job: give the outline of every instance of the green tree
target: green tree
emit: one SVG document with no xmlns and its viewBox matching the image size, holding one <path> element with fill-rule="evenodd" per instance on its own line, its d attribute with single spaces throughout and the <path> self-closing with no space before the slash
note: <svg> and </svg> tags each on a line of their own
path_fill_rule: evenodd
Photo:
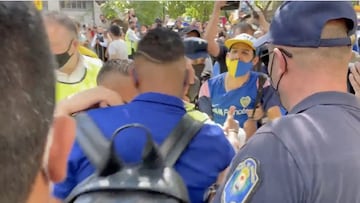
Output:
<svg viewBox="0 0 360 203">
<path fill-rule="evenodd" d="M 113 0 L 108 0 L 106 1 L 99 1 L 103 13 L 107 18 L 111 20 L 115 18 L 123 19 L 125 13 L 127 9 L 134 8 L 137 16 L 140 23 L 149 25 L 154 23 L 155 18 L 159 18 L 164 19 L 165 14 L 170 16 L 170 17 L 175 19 L 179 16 L 184 16 L 182 15 L 190 16 L 199 20 L 204 21 L 208 20 L 209 16 L 212 12 L 214 1 L 170 1 L 166 0 L 156 1 L 141 1 L 131 0 L 127 1 Z"/>
<path fill-rule="evenodd" d="M 124 19 L 125 14 L 127 10 L 133 8 L 135 11 L 138 19 L 140 23 L 149 25 L 153 23 L 154 23 L 155 18 L 159 17 L 162 18 L 164 10 L 164 5 L 162 1 L 136 1 L 134 0 L 130 1 L 108 0 L 107 1 L 102 3 L 101 6 L 102 13 L 109 19 L 111 20 L 117 18 Z"/>
<path fill-rule="evenodd" d="M 166 9 L 166 14 L 170 16 L 172 18 L 176 19 L 178 17 L 183 15 L 186 11 L 186 2 L 182 1 L 165 1 Z"/>
<path fill-rule="evenodd" d="M 282 1 L 269 1 L 259 0 L 255 0 L 254 3 L 254 4 L 263 14 L 267 21 L 269 22 L 277 8 L 282 4 Z M 254 11 L 255 10 L 251 4 L 250 5 L 249 1 L 245 1 L 250 8 L 250 9 Z"/>
<path fill-rule="evenodd" d="M 212 1 L 184 1 L 181 3 L 185 4 L 186 9 L 184 15 L 190 16 L 199 20 L 203 22 L 203 21 L 207 21 L 213 10 L 214 2 Z M 171 11 L 168 12 L 171 13 Z"/>
</svg>

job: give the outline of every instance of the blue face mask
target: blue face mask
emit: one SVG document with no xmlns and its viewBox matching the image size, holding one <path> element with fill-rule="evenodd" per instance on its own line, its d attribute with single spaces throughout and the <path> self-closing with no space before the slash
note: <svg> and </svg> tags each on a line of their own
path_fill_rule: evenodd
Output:
<svg viewBox="0 0 360 203">
<path fill-rule="evenodd" d="M 250 71 L 253 66 L 252 62 L 251 61 L 246 63 L 239 60 L 234 60 L 226 59 L 226 64 L 228 69 L 228 73 L 233 77 L 238 77 L 243 76 Z"/>
</svg>

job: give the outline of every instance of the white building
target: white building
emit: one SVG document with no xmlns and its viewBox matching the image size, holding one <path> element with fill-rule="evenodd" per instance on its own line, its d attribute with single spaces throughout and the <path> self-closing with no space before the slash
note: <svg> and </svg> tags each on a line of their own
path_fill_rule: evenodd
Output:
<svg viewBox="0 0 360 203">
<path fill-rule="evenodd" d="M 73 18 L 78 20 L 81 24 L 94 25 L 94 24 L 99 25 L 101 24 L 100 21 L 99 17 L 101 13 L 100 6 L 94 1 L 96 0 L 43 0 L 43 11 L 53 11 L 53 10 L 62 12 Z"/>
</svg>

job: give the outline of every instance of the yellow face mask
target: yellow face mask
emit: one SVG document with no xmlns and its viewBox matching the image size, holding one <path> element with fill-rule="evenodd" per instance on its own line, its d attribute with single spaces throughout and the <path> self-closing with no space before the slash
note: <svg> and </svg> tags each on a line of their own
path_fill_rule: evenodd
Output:
<svg viewBox="0 0 360 203">
<path fill-rule="evenodd" d="M 228 70 L 228 74 L 233 77 L 239 77 L 244 75 L 250 71 L 253 66 L 252 62 L 251 61 L 246 63 L 239 60 L 232 60 L 227 58 L 226 61 L 227 68 Z"/>
</svg>

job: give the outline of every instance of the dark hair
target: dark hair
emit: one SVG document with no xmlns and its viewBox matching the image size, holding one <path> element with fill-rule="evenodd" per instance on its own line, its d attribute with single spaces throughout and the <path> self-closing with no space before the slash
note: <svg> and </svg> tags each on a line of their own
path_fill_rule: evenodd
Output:
<svg viewBox="0 0 360 203">
<path fill-rule="evenodd" d="M 162 63 L 171 62 L 175 61 L 184 56 L 184 47 L 183 42 L 179 34 L 166 28 L 158 27 L 147 32 L 147 33 L 139 42 L 137 51 L 135 57 L 143 56 L 148 60 L 157 63 Z"/>
<path fill-rule="evenodd" d="M 115 72 L 120 73 L 125 76 L 128 76 L 129 74 L 130 69 L 133 67 L 133 60 L 129 59 L 114 59 L 106 61 L 100 70 L 97 77 L 97 84 L 99 85 L 104 79 L 108 73 L 112 73 Z"/>
<path fill-rule="evenodd" d="M 51 11 L 47 13 L 45 13 L 45 20 L 53 21 L 63 26 L 69 31 L 77 36 L 78 32 L 78 30 L 75 22 L 71 18 L 64 14 L 57 11 Z"/>
<path fill-rule="evenodd" d="M 0 163 L 1 167 L 0 180 L 0 202 L 22 203 L 26 201 L 30 193 L 36 177 L 41 170 L 44 151 L 50 124 L 53 116 L 54 102 L 54 78 L 55 62 L 50 50 L 41 15 L 35 8 L 32 2 L 25 2 L 17 1 L 15 2 L 0 2 L 0 42 L 2 46 L 0 47 L 1 55 L 0 87 L 3 99 L 0 103 L 0 139 L 1 159 Z"/>
<path fill-rule="evenodd" d="M 111 25 L 109 29 L 110 33 L 117 37 L 120 37 L 122 34 L 121 28 L 117 25 Z"/>
</svg>

